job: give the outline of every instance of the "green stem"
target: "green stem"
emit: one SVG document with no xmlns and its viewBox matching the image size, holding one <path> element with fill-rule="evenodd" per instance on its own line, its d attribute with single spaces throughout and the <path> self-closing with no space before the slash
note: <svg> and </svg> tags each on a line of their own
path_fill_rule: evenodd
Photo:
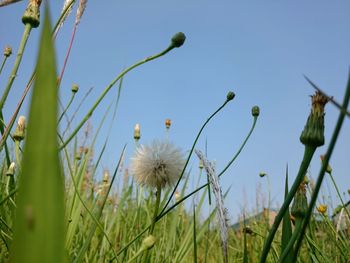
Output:
<svg viewBox="0 0 350 263">
<path fill-rule="evenodd" d="M 92 107 L 85 116 L 65 142 L 59 147 L 59 150 L 62 150 L 74 137 L 85 123 L 92 115 L 94 111 L 108 92 L 120 79 L 130 71 L 135 68 L 147 62 L 151 61 L 164 55 L 174 48 L 171 44 L 170 46 L 163 51 L 155 55 L 146 58 L 134 64 L 121 72 L 105 89 L 97 100 Z"/>
<path fill-rule="evenodd" d="M 293 245 L 300 232 L 300 231 L 302 224 L 302 219 L 297 218 L 295 222 L 296 222 L 294 232 L 287 245 L 283 251 L 280 257 L 278 262 L 281 263 L 285 262 L 285 261 L 290 254 L 289 252 L 293 247 Z"/>
<path fill-rule="evenodd" d="M 170 207 L 167 210 L 163 211 L 157 216 L 156 221 L 158 221 L 171 211 L 177 206 L 193 195 L 209 185 L 208 183 L 205 184 L 196 189 L 192 192 L 185 196 Z M 254 120 L 251 128 L 247 136 L 243 142 L 241 146 L 237 152 L 227 166 L 219 173 L 219 177 L 224 174 L 224 173 L 233 162 L 238 156 L 241 152 L 249 139 L 256 125 L 257 119 L 257 117 L 254 117 Z M 121 249 L 117 252 L 117 256 L 118 256 L 123 253 L 126 249 L 138 239 L 149 229 L 151 225 L 149 225 L 144 229 L 133 239 Z M 114 261 L 115 258 L 110 259 Z"/>
<path fill-rule="evenodd" d="M 36 71 L 34 70 L 26 86 L 25 90 L 22 95 L 15 111 L 2 137 L 0 143 L 0 151 L 1 151 L 3 147 L 12 128 L 16 118 L 25 98 L 34 80 Z M 69 9 L 74 3 L 77 0 L 72 0 L 62 12 L 59 18 L 56 23 L 52 33 L 54 39 L 56 36 L 58 31 L 58 27 L 61 23 L 67 14 Z M 0 107 L 0 111 L 2 111 L 1 109 Z"/>
<path fill-rule="evenodd" d="M 16 57 L 15 63 L 13 68 L 6 86 L 4 92 L 0 101 L 0 111 L 2 111 L 4 105 L 11 88 L 15 78 L 17 74 L 18 69 L 22 59 L 25 47 L 31 31 L 32 27 L 30 24 L 26 24 L 25 27 L 24 31 Z"/>
<path fill-rule="evenodd" d="M 316 183 L 315 188 L 311 197 L 310 204 L 305 218 L 302 225 L 301 234 L 297 241 L 295 248 L 295 252 L 293 256 L 293 261 L 291 262 L 296 262 L 299 249 L 300 249 L 306 228 L 310 220 L 314 206 L 316 202 L 318 194 L 320 190 L 322 183 L 330 158 L 335 146 L 339 134 L 344 121 L 345 115 L 346 115 L 344 111 L 340 111 L 337 123 L 330 141 L 326 154 L 322 163 L 322 166 Z M 348 81 L 346 91 L 344 97 L 342 108 L 347 109 L 349 104 L 350 96 L 350 71 L 349 74 Z"/>
<path fill-rule="evenodd" d="M 160 204 L 161 194 L 161 187 L 159 184 L 157 187 L 155 208 L 153 216 L 151 225 L 149 231 L 149 235 L 151 235 L 153 234 L 155 225 L 157 221 L 157 218 Z M 150 261 L 150 249 L 147 249 L 144 260 L 145 263 Z"/>
<path fill-rule="evenodd" d="M 159 220 L 177 206 L 188 198 L 190 197 L 204 188 L 209 186 L 209 182 L 205 184 L 196 189 L 192 192 L 185 196 L 170 207 L 166 210 L 161 212 L 157 219 L 158 220 Z M 257 118 L 255 117 L 254 116 L 254 121 L 252 126 L 247 136 L 243 142 L 241 146 L 230 162 L 228 164 L 218 175 L 218 177 L 221 177 L 224 173 L 238 156 L 246 144 L 252 133 L 256 125 Z"/>
<path fill-rule="evenodd" d="M 338 196 L 340 200 L 343 207 L 344 207 L 348 217 L 350 220 L 350 214 L 348 210 L 348 209 L 345 208 L 345 204 L 342 198 L 338 187 L 336 183 L 332 174 L 333 173 L 329 173 L 330 177 L 335 188 Z"/>
<path fill-rule="evenodd" d="M 181 180 L 184 174 L 190 159 L 194 150 L 194 148 L 201 134 L 205 127 L 214 116 L 225 107 L 229 100 L 226 100 L 209 118 L 205 121 L 198 133 L 193 143 L 192 147 L 190 151 L 183 169 L 177 182 L 172 192 L 169 197 L 167 202 L 164 206 L 160 214 L 164 214 L 163 213 L 171 201 Z M 205 186 L 209 185 L 208 182 Z"/>
<path fill-rule="evenodd" d="M 6 56 L 5 56 L 1 66 L 0 69 L 0 75 L 2 71 L 6 62 L 8 57 Z"/>
<path fill-rule="evenodd" d="M 21 163 L 20 156 L 19 151 L 20 153 L 20 142 L 17 140 L 15 140 L 15 155 L 17 164 L 20 169 Z"/>
<path fill-rule="evenodd" d="M 273 240 L 279 226 L 286 212 L 289 208 L 289 206 L 294 196 L 300 185 L 303 180 L 312 158 L 315 151 L 317 147 L 305 145 L 304 155 L 296 178 L 283 204 L 278 213 L 270 230 L 264 245 L 262 253 L 260 260 L 260 263 L 265 263 Z"/>
<path fill-rule="evenodd" d="M 60 116 L 58 120 L 58 124 L 59 124 L 61 120 L 70 106 L 74 98 L 76 93 L 74 92 L 73 91 L 70 99 L 66 107 Z"/>
</svg>

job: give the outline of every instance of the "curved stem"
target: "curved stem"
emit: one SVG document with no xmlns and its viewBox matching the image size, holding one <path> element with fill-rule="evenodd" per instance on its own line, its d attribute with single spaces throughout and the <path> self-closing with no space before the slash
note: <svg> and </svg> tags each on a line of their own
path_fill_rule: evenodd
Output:
<svg viewBox="0 0 350 263">
<path fill-rule="evenodd" d="M 152 235 L 154 230 L 155 225 L 157 221 L 157 217 L 159 209 L 160 204 L 161 192 L 161 187 L 159 184 L 157 187 L 155 208 L 154 213 L 152 220 L 152 222 L 149 231 L 149 235 Z M 145 263 L 149 262 L 150 256 L 150 249 L 147 249 L 147 251 L 145 255 L 144 261 Z"/>
<path fill-rule="evenodd" d="M 170 212 L 177 206 L 188 198 L 190 197 L 204 188 L 208 186 L 208 182 L 187 195 L 185 196 L 170 207 L 167 210 L 163 211 L 157 216 L 156 221 L 158 221 L 163 217 Z M 253 124 L 248 134 L 238 151 L 233 158 L 220 174 L 217 176 L 221 176 L 238 156 L 246 144 L 250 137 L 254 129 L 256 124 L 257 119 L 255 116 Z M 121 249 L 117 252 L 117 256 L 118 256 L 122 253 L 132 244 L 144 234 L 151 226 L 152 225 L 148 225 L 147 227 L 140 232 L 137 236 Z"/>
<path fill-rule="evenodd" d="M 61 120 L 70 106 L 74 98 L 75 94 L 73 91 L 70 99 L 66 107 L 60 116 L 57 123 L 59 124 Z"/>
<path fill-rule="evenodd" d="M 59 150 L 62 150 L 75 136 L 88 119 L 91 117 L 94 111 L 108 92 L 120 79 L 130 71 L 135 68 L 147 62 L 151 61 L 164 55 L 174 48 L 173 46 L 169 46 L 168 48 L 161 52 L 155 55 L 146 58 L 136 63 L 124 70 L 108 85 L 94 104 L 72 133 L 68 138 L 59 148 Z"/>
<path fill-rule="evenodd" d="M 29 23 L 25 25 L 25 27 L 20 44 L 16 57 L 15 63 L 6 86 L 4 92 L 0 101 L 0 110 L 2 111 L 4 105 L 11 88 L 15 78 L 17 74 L 18 69 L 22 59 L 25 47 L 31 31 L 32 27 Z"/>
<path fill-rule="evenodd" d="M 68 60 L 72 47 L 74 41 L 77 28 L 77 24 L 75 24 L 74 27 L 73 31 L 69 45 L 66 56 L 64 62 L 63 67 L 60 74 L 57 87 L 59 88 L 63 77 Z"/>
<path fill-rule="evenodd" d="M 2 71 L 6 62 L 8 57 L 6 56 L 5 56 L 1 66 L 0 69 L 0 75 Z"/>
<path fill-rule="evenodd" d="M 198 133 L 193 143 L 192 147 L 190 151 L 183 169 L 177 182 L 172 192 L 169 197 L 167 202 L 164 206 L 160 214 L 162 214 L 165 210 L 166 208 L 169 204 L 174 195 L 179 184 L 184 174 L 190 159 L 194 150 L 194 148 L 201 134 L 205 127 L 209 122 L 218 112 L 222 110 L 229 101 L 230 100 L 226 100 L 209 118 L 205 121 Z"/>
<path fill-rule="evenodd" d="M 254 129 L 256 124 L 257 119 L 255 116 L 253 124 L 247 136 L 243 142 L 241 146 L 237 152 L 234 156 L 230 161 L 226 167 L 218 174 L 218 177 L 221 177 L 228 168 L 238 156 L 246 144 L 252 133 Z M 159 220 L 177 206 L 191 196 L 209 185 L 209 183 L 207 183 L 199 187 L 192 192 L 182 198 L 173 205 L 166 210 L 161 212 L 159 216 L 158 215 L 157 220 Z"/>
<path fill-rule="evenodd" d="M 303 159 L 300 166 L 299 171 L 295 180 L 278 213 L 270 230 L 267 238 L 265 242 L 260 260 L 260 263 L 265 263 L 273 240 L 279 226 L 286 212 L 289 208 L 289 206 L 305 175 L 314 153 L 316 149 L 316 147 L 306 145 L 305 147 Z"/>
</svg>

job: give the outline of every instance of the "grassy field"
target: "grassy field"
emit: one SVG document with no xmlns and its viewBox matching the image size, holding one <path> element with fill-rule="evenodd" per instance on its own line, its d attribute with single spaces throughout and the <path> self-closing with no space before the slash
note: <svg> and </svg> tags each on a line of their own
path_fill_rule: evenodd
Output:
<svg viewBox="0 0 350 263">
<path fill-rule="evenodd" d="M 77 137 L 83 134 L 83 128 L 112 87 L 122 84 L 123 77 L 136 67 L 161 57 L 185 44 L 186 36 L 181 32 L 175 34 L 166 48 L 162 51 L 127 67 L 106 87 L 83 118 L 75 120 L 76 126 L 59 131 L 58 127 L 79 88 L 73 84 L 71 101 L 59 108 L 58 90 L 64 71 L 57 73 L 53 40 L 73 4 L 79 5 L 76 20 L 80 21 L 87 1 L 67 1 L 60 19 L 52 26 L 47 10 L 42 10 L 44 21 L 39 25 L 40 1 L 31 0 L 23 17 L 24 29 L 14 65 L 8 65 L 7 58 L 12 54 L 10 46 L 5 48 L 3 61 L 0 71 L 0 78 L 8 78 L 0 103 L 1 158 L 0 199 L 0 262 L 262 262 L 350 262 L 350 243 L 349 210 L 345 209 L 347 200 L 340 194 L 328 163 L 344 120 L 349 114 L 347 110 L 350 94 L 350 79 L 345 91 L 344 100 L 340 105 L 327 96 L 308 80 L 316 90 L 311 99 L 311 110 L 304 115 L 309 116 L 299 139 L 306 149 L 295 181 L 288 183 L 288 167 L 286 171 L 285 199 L 271 221 L 267 216 L 255 217 L 248 214 L 235 228 L 228 224 L 227 211 L 223 203 L 226 193 L 222 192 L 219 179 L 233 163 L 251 136 L 260 113 L 258 105 L 252 108 L 253 123 L 251 129 L 235 155 L 221 171 L 216 171 L 214 164 L 206 159 L 205 155 L 194 148 L 207 124 L 228 104 L 236 98 L 234 93 L 223 94 L 222 103 L 198 129 L 198 133 L 189 152 L 185 153 L 167 140 L 159 140 L 147 145 L 139 144 L 140 134 L 139 125 L 135 126 L 135 153 L 130 161 L 130 169 L 123 169 L 124 149 L 120 154 L 118 163 L 99 174 L 100 163 L 106 144 L 98 152 L 94 152 L 95 135 L 84 134 L 89 144 L 79 145 Z M 9 121 L 3 118 L 4 105 L 15 80 L 31 29 L 38 27 L 41 33 L 38 59 L 32 76 L 28 81 L 24 98 L 30 89 L 32 98 L 28 117 L 18 116 L 20 104 Z M 320 171 L 314 184 L 309 182 L 307 171 L 316 149 L 324 144 L 324 108 L 327 102 L 339 105 L 339 118 L 320 166 Z M 327 215 L 327 205 L 316 202 L 324 176 L 330 176 L 342 203 L 335 212 L 343 215 L 343 219 L 335 220 Z M 207 184 L 198 185 L 192 193 L 185 190 L 193 173 L 207 176 Z M 188 162 L 193 155 L 197 155 L 202 164 L 189 172 Z M 13 67 L 9 77 L 1 74 L 3 67 Z M 211 207 L 208 217 L 203 217 L 203 206 Z M 165 129 L 171 129 L 171 120 L 165 120 Z M 199 202 L 191 202 L 194 195 Z"/>
</svg>

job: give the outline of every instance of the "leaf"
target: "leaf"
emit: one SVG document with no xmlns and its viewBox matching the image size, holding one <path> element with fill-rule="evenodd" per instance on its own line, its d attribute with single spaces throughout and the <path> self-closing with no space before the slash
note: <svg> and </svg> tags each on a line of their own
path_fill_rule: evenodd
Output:
<svg viewBox="0 0 350 263">
<path fill-rule="evenodd" d="M 292 235 L 292 229 L 289 211 L 289 208 L 285 213 L 283 219 L 282 228 L 281 247 L 281 253 L 283 253 L 289 242 Z M 288 194 L 288 167 L 287 165 L 286 172 L 285 191 L 285 199 Z M 289 254 L 286 258 L 286 263 L 292 262 L 292 255 L 293 251 L 291 249 L 289 253 Z"/>
<path fill-rule="evenodd" d="M 20 179 L 20 188 L 18 196 L 18 204 L 13 245 L 11 249 L 11 262 L 64 262 L 65 215 L 64 210 L 64 180 L 61 170 L 58 152 L 57 133 L 57 100 L 58 96 L 56 84 L 56 65 L 54 48 L 51 36 L 51 27 L 48 9 L 46 9 L 44 23 L 41 35 L 37 65 L 37 74 L 33 90 L 31 102 L 27 135 Z"/>
</svg>

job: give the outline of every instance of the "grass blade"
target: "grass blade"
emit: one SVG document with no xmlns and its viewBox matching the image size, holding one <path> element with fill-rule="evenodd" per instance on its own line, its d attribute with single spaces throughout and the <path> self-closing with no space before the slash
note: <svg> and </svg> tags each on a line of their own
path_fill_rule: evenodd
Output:
<svg viewBox="0 0 350 263">
<path fill-rule="evenodd" d="M 48 12 L 46 8 L 44 25 L 42 30 L 37 67 L 37 75 L 32 96 L 28 128 L 28 134 L 25 147 L 20 184 L 20 191 L 18 197 L 18 206 L 15 227 L 14 242 L 12 248 L 12 262 L 64 262 L 64 186 L 58 153 L 57 132 L 57 98 L 55 56 L 51 35 L 51 28 Z"/>
<path fill-rule="evenodd" d="M 282 224 L 282 228 L 281 247 L 281 253 L 283 253 L 283 252 L 286 248 L 292 235 L 292 229 L 290 217 L 289 210 L 287 210 L 284 215 Z M 285 198 L 287 197 L 288 193 L 288 167 L 287 165 L 286 172 L 285 191 Z M 287 263 L 291 263 L 292 257 L 292 250 L 290 250 L 287 257 L 285 262 Z"/>
</svg>

